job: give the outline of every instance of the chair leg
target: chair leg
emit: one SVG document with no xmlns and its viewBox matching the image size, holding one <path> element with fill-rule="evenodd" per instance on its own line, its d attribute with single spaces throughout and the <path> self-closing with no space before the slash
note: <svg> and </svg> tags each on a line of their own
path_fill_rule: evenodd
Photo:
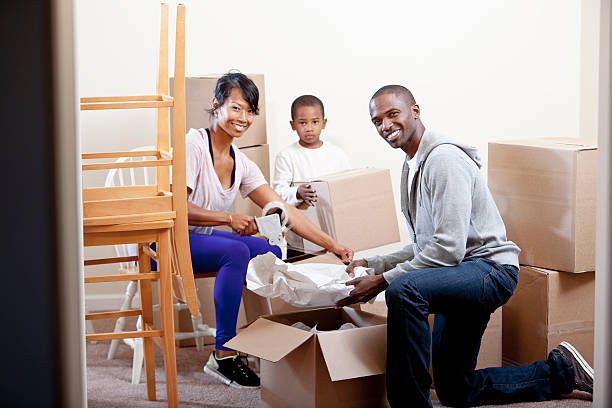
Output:
<svg viewBox="0 0 612 408">
<path fill-rule="evenodd" d="M 155 372 L 155 358 L 153 342 L 151 338 L 148 337 L 143 339 L 144 361 L 147 386 L 147 396 L 150 401 L 156 401 Z M 151 280 L 140 280 L 140 287 L 141 306 L 143 327 L 153 326 L 153 309 Z M 142 247 L 146 244 L 139 244 L 138 253 L 138 264 L 140 273 L 150 272 L 150 261 L 148 255 L 144 253 Z"/>
<path fill-rule="evenodd" d="M 171 265 L 171 256 L 172 252 L 170 230 L 159 233 L 160 237 L 158 256 L 159 261 L 158 266 L 160 274 L 160 308 L 162 324 L 164 356 L 166 376 L 168 407 L 178 407 L 178 401 L 175 340 L 174 333 L 174 316 L 172 290 Z"/>
<path fill-rule="evenodd" d="M 120 311 L 131 309 L 133 299 L 135 295 L 137 287 L 137 281 L 130 281 L 127 286 L 125 295 L 124 300 L 120 308 Z M 120 341 L 119 339 L 112 339 L 110 347 L 107 355 L 107 359 L 110 360 L 114 358 L 116 353 L 117 348 Z M 116 322 L 114 329 L 114 332 L 120 332 L 124 331 L 126 323 L 126 317 L 119 317 Z"/>
<path fill-rule="evenodd" d="M 139 384 L 141 376 L 144 359 L 144 344 L 143 339 L 135 339 L 134 348 L 133 360 L 132 371 L 132 377 L 131 384 Z"/>
</svg>

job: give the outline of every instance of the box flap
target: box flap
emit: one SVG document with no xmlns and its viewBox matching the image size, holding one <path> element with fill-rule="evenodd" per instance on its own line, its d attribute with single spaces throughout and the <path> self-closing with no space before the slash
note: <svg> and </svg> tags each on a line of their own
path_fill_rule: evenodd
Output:
<svg viewBox="0 0 612 408">
<path fill-rule="evenodd" d="M 581 138 L 574 138 L 555 137 L 551 138 L 538 138 L 530 139 L 508 140 L 489 142 L 489 144 L 512 145 L 516 145 L 547 148 L 556 148 L 562 150 L 571 150 L 576 151 L 589 150 L 593 150 L 597 149 L 597 142 L 596 140 Z"/>
<path fill-rule="evenodd" d="M 381 325 L 345 330 L 340 330 L 322 333 L 318 333 L 317 337 L 332 381 L 337 381 L 381 374 L 385 373 L 386 355 L 386 325 Z"/>
<path fill-rule="evenodd" d="M 223 345 L 229 348 L 259 357 L 272 362 L 277 362 L 306 341 L 314 335 L 312 333 L 263 318 L 260 318 Z"/>
</svg>

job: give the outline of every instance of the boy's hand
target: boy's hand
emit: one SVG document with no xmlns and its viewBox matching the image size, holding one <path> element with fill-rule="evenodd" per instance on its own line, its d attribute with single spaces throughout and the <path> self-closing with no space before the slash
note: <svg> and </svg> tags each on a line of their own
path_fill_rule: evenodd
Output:
<svg viewBox="0 0 612 408">
<path fill-rule="evenodd" d="M 313 206 L 317 199 L 316 189 L 315 191 L 310 184 L 302 184 L 298 186 L 296 195 L 298 199 L 303 200 L 307 205 Z"/>
</svg>

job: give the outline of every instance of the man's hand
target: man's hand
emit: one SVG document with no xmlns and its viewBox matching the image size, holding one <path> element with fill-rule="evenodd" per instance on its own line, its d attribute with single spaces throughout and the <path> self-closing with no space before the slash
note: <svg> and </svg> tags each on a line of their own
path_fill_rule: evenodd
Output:
<svg viewBox="0 0 612 408">
<path fill-rule="evenodd" d="M 341 300 L 336 303 L 336 308 L 339 308 L 348 305 L 361 302 L 367 302 L 388 287 L 388 284 L 382 275 L 369 275 L 361 277 L 346 282 L 346 285 L 353 285 L 356 287 L 350 292 L 349 296 Z"/>
<path fill-rule="evenodd" d="M 342 245 L 338 244 L 337 244 L 332 248 L 331 252 L 332 252 L 337 255 L 341 259 L 343 263 L 348 264 L 351 262 L 354 255 L 354 251 L 351 249 Z"/>
<path fill-rule="evenodd" d="M 313 206 L 317 199 L 316 189 L 315 191 L 310 184 L 302 184 L 298 186 L 296 194 L 296 198 L 303 200 L 307 205 Z"/>
<path fill-rule="evenodd" d="M 357 267 L 368 267 L 368 262 L 364 259 L 360 259 L 358 260 L 354 260 L 349 263 L 346 269 L 346 271 L 351 278 L 355 277 L 354 276 L 354 268 Z"/>
</svg>

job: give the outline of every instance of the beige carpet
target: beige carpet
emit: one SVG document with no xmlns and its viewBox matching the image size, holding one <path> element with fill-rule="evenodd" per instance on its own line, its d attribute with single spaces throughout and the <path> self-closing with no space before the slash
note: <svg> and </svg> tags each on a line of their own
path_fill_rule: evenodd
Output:
<svg viewBox="0 0 612 408">
<path fill-rule="evenodd" d="M 145 408 L 167 407 L 163 358 L 160 350 L 156 350 L 157 401 L 148 401 L 146 397 L 146 385 L 144 379 L 144 369 L 141 384 L 131 385 L 132 349 L 123 343 L 119 345 L 115 360 L 105 360 L 110 342 L 106 341 L 87 345 L 87 387 L 88 405 L 92 408 L 127 407 L 132 408 L 147 407 Z M 259 407 L 259 390 L 244 390 L 227 387 L 202 372 L 202 368 L 211 351 L 213 346 L 207 346 L 203 352 L 197 352 L 194 347 L 177 348 L 178 393 L 181 407 Z M 591 407 L 590 395 L 576 392 L 567 399 L 536 403 L 522 403 L 509 405 L 513 408 Z M 109 330 L 96 322 L 96 331 Z M 442 407 L 436 401 L 434 407 Z"/>
</svg>

